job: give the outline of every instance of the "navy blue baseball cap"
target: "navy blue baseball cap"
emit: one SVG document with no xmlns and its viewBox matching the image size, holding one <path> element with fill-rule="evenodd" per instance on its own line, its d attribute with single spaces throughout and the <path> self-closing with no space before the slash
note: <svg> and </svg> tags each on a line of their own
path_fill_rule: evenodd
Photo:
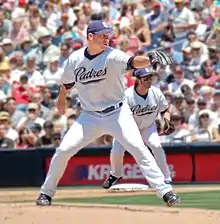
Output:
<svg viewBox="0 0 220 224">
<path fill-rule="evenodd" d="M 135 69 L 133 76 L 137 78 L 141 78 L 146 77 L 149 75 L 154 74 L 158 74 L 150 65 L 149 67 L 143 68 Z"/>
<path fill-rule="evenodd" d="M 112 33 L 112 29 L 113 30 L 111 26 L 104 21 L 102 20 L 94 20 L 90 22 L 87 28 L 87 34 L 92 33 L 99 34 Z"/>
</svg>

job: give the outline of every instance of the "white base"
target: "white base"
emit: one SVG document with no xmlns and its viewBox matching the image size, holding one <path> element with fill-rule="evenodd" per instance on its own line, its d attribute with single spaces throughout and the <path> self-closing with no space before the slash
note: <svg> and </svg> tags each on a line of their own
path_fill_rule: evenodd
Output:
<svg viewBox="0 0 220 224">
<path fill-rule="evenodd" d="M 114 185 L 111 187 L 110 188 L 108 191 L 111 192 L 121 192 L 125 191 L 125 192 L 129 191 L 134 192 L 142 191 L 146 191 L 150 188 L 149 187 L 148 185 L 140 184 L 128 183 L 124 183 L 126 184 L 118 184 Z"/>
</svg>

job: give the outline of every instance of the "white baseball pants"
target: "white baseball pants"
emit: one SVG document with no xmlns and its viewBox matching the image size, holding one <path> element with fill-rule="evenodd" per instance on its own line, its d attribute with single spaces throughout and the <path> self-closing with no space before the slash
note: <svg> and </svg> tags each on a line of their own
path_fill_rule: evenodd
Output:
<svg viewBox="0 0 220 224">
<path fill-rule="evenodd" d="M 151 149 L 155 159 L 164 176 L 165 180 L 167 180 L 171 181 L 171 175 L 166 160 L 166 156 L 164 151 L 161 145 L 160 138 L 157 131 L 156 125 L 154 122 L 150 127 L 142 131 L 141 130 L 141 135 L 146 145 Z M 125 149 L 118 141 L 114 139 L 113 146 L 111 152 L 110 158 L 111 164 L 111 174 L 117 177 L 120 177 L 121 175 L 122 168 L 123 164 L 123 160 Z"/>
<path fill-rule="evenodd" d="M 171 184 L 164 184 L 164 176 L 150 152 L 145 145 L 143 141 L 140 133 L 131 111 L 127 103 L 124 103 L 121 108 L 119 108 L 108 115 L 102 116 L 96 113 L 83 111 L 76 122 L 71 127 L 64 137 L 60 145 L 56 150 L 56 152 L 52 158 L 48 173 L 45 181 L 41 188 L 41 193 L 45 194 L 51 197 L 55 194 L 57 185 L 65 170 L 69 159 L 81 149 L 96 139 L 104 134 L 112 135 L 121 145 L 129 151 L 136 161 L 152 188 L 156 189 L 158 197 L 163 197 L 167 192 L 172 191 Z"/>
</svg>

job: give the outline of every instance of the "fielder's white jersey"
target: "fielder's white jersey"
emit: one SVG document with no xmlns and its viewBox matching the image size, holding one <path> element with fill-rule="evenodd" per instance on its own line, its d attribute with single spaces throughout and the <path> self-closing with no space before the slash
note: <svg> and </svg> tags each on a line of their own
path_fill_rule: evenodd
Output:
<svg viewBox="0 0 220 224">
<path fill-rule="evenodd" d="M 84 110 L 91 111 L 100 111 L 105 109 L 110 106 L 115 105 L 119 103 L 124 100 L 125 96 L 125 90 L 124 75 L 126 71 L 128 62 L 131 57 L 123 52 L 119 50 L 107 47 L 104 52 L 97 56 L 91 60 L 85 56 L 85 49 L 87 48 L 82 48 L 77 51 L 72 53 L 67 60 L 61 79 L 62 83 L 67 84 L 74 83 L 80 100 L 81 106 Z"/>
<path fill-rule="evenodd" d="M 149 89 L 147 97 L 145 99 L 137 93 L 133 85 L 132 87 L 128 88 L 125 93 L 126 97 L 126 99 L 130 107 L 133 114 L 135 120 L 140 130 L 143 130 L 151 126 L 155 121 L 157 117 L 158 113 L 165 111 L 168 107 L 168 103 L 165 98 L 165 97 L 159 88 L 152 86 Z"/>
</svg>

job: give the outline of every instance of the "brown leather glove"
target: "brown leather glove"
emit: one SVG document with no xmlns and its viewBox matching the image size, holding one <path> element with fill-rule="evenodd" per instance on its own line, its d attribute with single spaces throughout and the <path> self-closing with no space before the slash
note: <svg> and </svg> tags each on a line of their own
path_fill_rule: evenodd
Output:
<svg viewBox="0 0 220 224">
<path fill-rule="evenodd" d="M 164 135 L 169 135 L 175 131 L 175 127 L 170 121 L 165 118 L 164 120 L 165 124 L 164 123 L 163 131 L 159 133 L 159 136 Z"/>
</svg>

